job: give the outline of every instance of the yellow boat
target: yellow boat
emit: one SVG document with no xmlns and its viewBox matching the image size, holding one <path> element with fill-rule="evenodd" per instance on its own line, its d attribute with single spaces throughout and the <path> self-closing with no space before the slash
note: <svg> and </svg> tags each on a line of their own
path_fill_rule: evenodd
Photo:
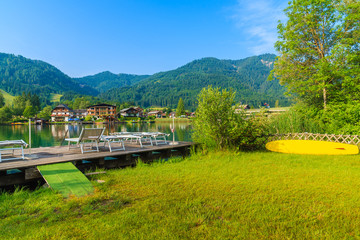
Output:
<svg viewBox="0 0 360 240">
<path fill-rule="evenodd" d="M 358 154 L 359 150 L 358 146 L 349 144 L 332 142 L 323 141 L 305 140 L 280 140 L 276 141 L 273 141 L 266 144 L 266 148 L 271 151 L 285 153 L 301 154 L 316 155 L 349 155 Z"/>
</svg>

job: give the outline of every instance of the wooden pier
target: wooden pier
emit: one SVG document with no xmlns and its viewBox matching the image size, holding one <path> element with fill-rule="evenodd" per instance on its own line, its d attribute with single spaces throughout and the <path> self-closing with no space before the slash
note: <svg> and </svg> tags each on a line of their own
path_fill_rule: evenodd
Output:
<svg viewBox="0 0 360 240">
<path fill-rule="evenodd" d="M 37 166 L 65 162 L 72 162 L 81 172 L 90 171 L 99 168 L 110 169 L 131 166 L 135 166 L 136 162 L 139 158 L 145 162 L 150 162 L 155 159 L 164 158 L 168 158 L 174 156 L 187 156 L 190 152 L 190 148 L 195 144 L 191 142 L 178 142 L 178 145 L 172 145 L 166 144 L 154 146 L 146 145 L 142 148 L 137 144 L 125 144 L 126 150 L 110 152 L 108 147 L 100 147 L 100 152 L 94 152 L 81 154 L 80 148 L 71 149 L 69 150 L 67 146 L 33 148 L 30 155 L 29 149 L 25 149 L 25 160 L 9 160 L 0 162 L 0 188 L 8 186 L 25 184 L 27 183 L 41 180 L 41 176 L 37 169 Z M 116 148 L 115 143 L 113 148 Z"/>
</svg>

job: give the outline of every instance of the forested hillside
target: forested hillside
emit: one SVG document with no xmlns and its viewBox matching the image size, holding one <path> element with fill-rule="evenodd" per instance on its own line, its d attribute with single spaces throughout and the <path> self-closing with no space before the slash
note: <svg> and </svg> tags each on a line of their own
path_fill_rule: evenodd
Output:
<svg viewBox="0 0 360 240">
<path fill-rule="evenodd" d="M 90 76 L 88 76 L 80 78 L 74 78 L 74 80 L 82 84 L 86 85 L 91 86 L 96 89 L 100 92 L 104 92 L 112 88 L 117 88 L 121 87 L 130 86 L 144 79 L 145 78 L 149 77 L 149 75 L 143 75 L 121 74 L 115 74 L 108 71 L 106 71 Z"/>
<path fill-rule="evenodd" d="M 0 88 L 13 95 L 19 95 L 23 92 L 30 92 L 38 95 L 44 98 L 48 98 L 51 93 L 63 93 L 67 91 L 74 91 L 81 94 L 92 95 L 97 95 L 98 91 L 88 86 L 83 86 L 53 66 L 43 61 L 28 59 L 24 57 L 11 54 L 0 53 Z"/>
<path fill-rule="evenodd" d="M 247 103 L 257 107 L 265 102 L 270 103 L 273 107 L 277 99 L 282 106 L 289 105 L 289 100 L 283 94 L 285 89 L 276 81 L 267 81 L 267 78 L 272 68 L 276 56 L 272 54 L 263 54 L 265 55 L 251 57 L 240 60 L 221 60 L 214 58 L 205 58 L 191 62 L 175 70 L 155 74 L 129 87 L 115 88 L 101 94 L 100 97 L 107 100 L 122 102 L 129 101 L 141 106 L 145 107 L 157 105 L 175 107 L 180 97 L 183 99 L 186 107 L 192 107 L 196 106 L 196 98 L 201 89 L 210 85 L 214 87 L 231 88 L 237 91 L 237 95 L 236 100 L 243 103 Z"/>
<path fill-rule="evenodd" d="M 50 98 L 57 94 L 80 97 L 84 95 L 98 96 L 101 101 L 121 104 L 126 102 L 144 107 L 155 106 L 166 106 L 175 107 L 181 97 L 187 109 L 192 110 L 196 109 L 196 99 L 201 89 L 210 85 L 214 87 L 231 88 L 237 92 L 236 101 L 258 107 L 266 102 L 273 106 L 278 99 L 280 107 L 289 105 L 289 101 L 283 94 L 285 89 L 276 81 L 266 81 L 272 68 L 276 56 L 271 53 L 239 60 L 221 60 L 214 58 L 205 58 L 191 62 L 181 67 L 171 71 L 157 73 L 150 76 L 146 75 L 114 74 L 110 72 L 103 72 L 95 75 L 78 78 L 71 78 L 53 66 L 42 61 L 28 59 L 24 57 L 0 53 L 0 88 L 15 96 L 24 92 L 39 95 L 42 105 L 50 103 Z M 68 96 L 65 100 L 72 101 Z"/>
</svg>

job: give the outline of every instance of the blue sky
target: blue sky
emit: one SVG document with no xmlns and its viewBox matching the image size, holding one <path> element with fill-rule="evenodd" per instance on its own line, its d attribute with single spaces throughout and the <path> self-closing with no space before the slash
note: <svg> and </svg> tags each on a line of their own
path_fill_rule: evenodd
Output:
<svg viewBox="0 0 360 240">
<path fill-rule="evenodd" d="M 53 65 L 71 77 L 78 77 L 95 74 L 104 71 L 110 71 L 114 73 L 148 74 L 175 69 L 191 61 L 205 57 L 215 57 L 221 59 L 239 59 L 264 53 L 275 53 L 273 46 L 277 38 L 276 26 L 278 20 L 284 20 L 284 15 L 282 11 L 287 5 L 287 0 L 149 0 L 7 0 L 0 0 L 0 52 L 16 54 L 29 58 L 45 61 Z"/>
</svg>

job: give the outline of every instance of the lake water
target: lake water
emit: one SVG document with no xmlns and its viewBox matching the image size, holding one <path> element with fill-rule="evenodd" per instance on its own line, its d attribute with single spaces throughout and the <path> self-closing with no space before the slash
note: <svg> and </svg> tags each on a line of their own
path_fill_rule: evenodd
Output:
<svg viewBox="0 0 360 240">
<path fill-rule="evenodd" d="M 55 146 L 59 146 L 63 140 L 67 130 L 71 137 L 78 137 L 83 127 L 88 128 L 93 128 L 91 127 L 99 128 L 106 127 L 105 134 L 106 135 L 112 132 L 162 132 L 171 134 L 167 139 L 172 141 L 173 137 L 170 127 L 170 122 L 168 123 L 134 123 L 107 125 L 98 124 L 94 125 L 89 124 L 83 125 L 31 125 L 31 131 L 32 147 L 34 148 L 38 147 Z M 0 127 L 0 140 L 17 140 L 22 139 L 28 143 L 29 143 L 29 125 L 15 125 L 9 126 L 5 125 Z M 175 123 L 175 141 L 191 141 L 191 135 L 192 127 L 190 123 Z M 64 146 L 67 143 L 63 143 Z"/>
</svg>

